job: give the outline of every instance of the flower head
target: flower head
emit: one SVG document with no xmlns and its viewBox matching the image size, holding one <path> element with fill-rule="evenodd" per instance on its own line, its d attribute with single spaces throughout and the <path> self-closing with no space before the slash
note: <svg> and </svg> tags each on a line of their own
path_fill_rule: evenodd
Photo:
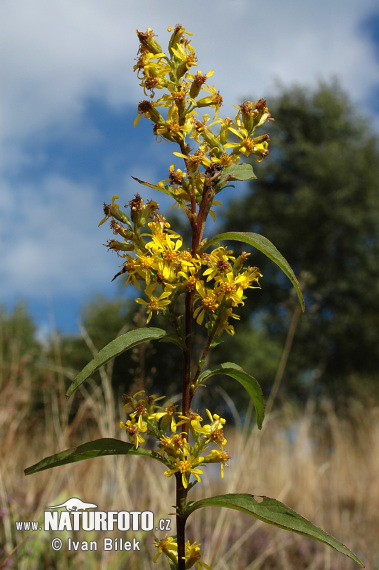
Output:
<svg viewBox="0 0 379 570">
<path fill-rule="evenodd" d="M 203 474 L 203 470 L 197 469 L 198 465 L 205 459 L 202 457 L 198 457 L 190 456 L 185 459 L 177 460 L 174 467 L 166 471 L 165 470 L 165 475 L 170 478 L 174 473 L 179 472 L 182 474 L 182 479 L 183 487 L 187 490 L 191 473 L 199 483 L 200 481 L 200 474 Z"/>
<path fill-rule="evenodd" d="M 185 552 L 186 568 L 190 568 L 196 565 L 196 569 L 198 570 L 200 569 L 211 570 L 210 566 L 205 563 L 201 561 L 200 546 L 195 542 L 191 544 L 188 540 L 185 544 Z"/>
<path fill-rule="evenodd" d="M 163 310 L 171 303 L 168 297 L 172 296 L 170 291 L 163 292 L 159 297 L 154 296 L 153 292 L 157 284 L 151 284 L 146 288 L 145 293 L 149 297 L 150 301 L 145 300 L 140 298 L 135 299 L 136 302 L 147 306 L 147 310 L 148 316 L 147 323 L 149 322 L 152 316 L 153 310 L 158 312 Z"/>
<path fill-rule="evenodd" d="M 125 429 L 129 436 L 131 441 L 135 443 L 136 449 L 138 448 L 139 444 L 145 442 L 144 438 L 140 435 L 141 431 L 143 433 L 147 431 L 147 423 L 142 420 L 142 416 L 140 416 L 137 423 L 135 418 L 129 420 L 125 423 L 121 421 L 120 426 L 121 429 Z"/>
<path fill-rule="evenodd" d="M 157 562 L 159 557 L 163 552 L 167 556 L 177 565 L 177 544 L 173 537 L 167 537 L 167 534 L 164 539 L 160 540 L 155 539 L 155 546 L 158 550 L 157 554 L 153 557 L 153 562 Z"/>
</svg>

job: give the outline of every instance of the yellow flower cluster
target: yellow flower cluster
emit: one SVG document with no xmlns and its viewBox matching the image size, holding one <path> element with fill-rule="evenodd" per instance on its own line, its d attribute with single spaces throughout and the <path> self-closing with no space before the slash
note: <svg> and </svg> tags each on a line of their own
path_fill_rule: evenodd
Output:
<svg viewBox="0 0 379 570">
<path fill-rule="evenodd" d="M 211 570 L 210 566 L 201 560 L 200 547 L 196 542 L 192 543 L 188 541 L 185 544 L 185 551 L 186 569 L 194 567 L 198 570 L 204 569 L 207 570 Z M 165 536 L 167 537 L 161 540 L 155 539 L 155 546 L 157 549 L 157 553 L 152 561 L 157 562 L 159 557 L 163 552 L 176 566 L 178 562 L 178 552 L 177 554 L 178 546 L 174 538 Z"/>
<path fill-rule="evenodd" d="M 193 486 L 196 482 L 200 482 L 200 475 L 204 472 L 198 468 L 200 464 L 219 463 L 221 467 L 221 477 L 224 477 L 224 466 L 230 457 L 223 449 L 227 442 L 224 436 L 223 429 L 226 420 L 216 414 L 212 414 L 207 410 L 210 423 L 203 425 L 203 419 L 196 413 L 190 412 L 187 418 L 177 412 L 177 406 L 170 401 L 166 407 L 156 406 L 155 402 L 161 399 L 154 396 L 144 397 L 144 390 L 132 395 L 124 395 L 124 410 L 133 410 L 128 414 L 130 419 L 125 422 L 120 421 L 120 428 L 125 429 L 136 448 L 145 441 L 142 434 L 152 435 L 158 443 L 157 452 L 163 459 L 168 468 L 165 472 L 166 477 L 170 477 L 176 473 L 181 473 L 183 486 L 186 490 L 189 485 Z M 184 424 L 189 424 L 189 429 L 193 439 L 193 446 L 177 428 Z M 218 447 L 207 452 L 212 444 Z M 191 474 L 196 480 L 190 483 Z"/>
<path fill-rule="evenodd" d="M 244 289 L 259 287 L 258 280 L 261 275 L 257 267 L 243 267 L 249 255 L 244 252 L 236 259 L 225 247 L 217 247 L 212 252 L 193 255 L 183 247 L 183 240 L 181 236 L 170 229 L 170 224 L 157 211 L 157 204 L 150 202 L 145 204 L 138 195 L 129 202 L 132 222 L 116 203 L 117 196 L 113 197 L 112 203 L 104 206 L 105 217 L 101 223 L 109 217 L 113 218 L 111 225 L 114 232 L 124 238 L 123 242 L 112 240 L 108 243 L 108 247 L 116 251 L 125 261 L 122 269 L 116 276 L 127 273 L 127 281 L 140 288 L 140 283 L 144 283 L 144 289 L 147 299 L 137 298 L 136 302 L 146 307 L 149 322 L 154 312 L 166 312 L 174 316 L 175 305 L 180 294 L 190 291 L 195 291 L 193 316 L 200 325 L 205 321 L 205 326 L 218 336 L 224 331 L 234 335 L 234 328 L 229 322 L 229 318 L 238 319 L 238 315 L 233 312 L 233 308 L 244 304 Z M 143 232 L 145 222 L 149 231 Z"/>
<path fill-rule="evenodd" d="M 157 186 L 149 185 L 165 192 L 172 196 L 181 208 L 188 209 L 193 191 L 198 204 L 202 198 L 205 178 L 205 173 L 200 168 L 208 169 L 217 165 L 220 169 L 239 162 L 241 153 L 247 157 L 253 153 L 259 161 L 268 155 L 268 134 L 255 137 L 255 131 L 271 118 L 264 98 L 254 102 L 248 101 L 235 108 L 239 110 L 234 119 L 217 117 L 223 101 L 222 96 L 207 81 L 213 74 L 213 70 L 204 75 L 199 69 L 195 75 L 189 71 L 197 62 L 196 54 L 187 36 L 191 35 L 180 24 L 173 28 L 168 29 L 172 33 L 169 43 L 168 54 L 164 53 L 155 38 L 153 30 L 149 29 L 145 32 L 136 31 L 140 42 L 137 62 L 134 67 L 145 95 L 150 94 L 150 100 L 141 101 L 138 106 L 138 115 L 135 121 L 136 126 L 142 116 L 154 122 L 154 133 L 159 140 L 165 140 L 179 144 L 181 152 L 174 152 L 175 155 L 184 159 L 187 172 L 192 176 L 186 181 L 181 170 L 172 165 L 169 179 L 161 181 Z M 207 112 L 199 119 L 199 109 L 209 108 L 215 110 L 212 119 Z M 155 92 L 165 90 L 163 95 L 154 101 Z M 229 142 L 231 132 L 238 138 L 235 142 Z M 210 129 L 216 125 L 217 135 Z M 196 149 L 192 146 L 194 142 L 198 143 Z M 191 145 L 186 141 L 192 139 Z M 222 190 L 223 184 L 217 190 Z"/>
<path fill-rule="evenodd" d="M 241 180 L 233 169 L 239 169 L 240 155 L 254 155 L 260 160 L 268 154 L 268 135 L 255 136 L 255 131 L 271 118 L 264 99 L 254 102 L 248 101 L 237 107 L 238 111 L 234 119 L 217 117 L 223 98 L 208 82 L 213 73 L 191 73 L 191 68 L 197 65 L 197 58 L 188 38 L 189 34 L 181 25 L 168 29 L 171 33 L 167 54 L 163 52 L 152 30 L 137 32 L 140 44 L 137 61 L 134 67 L 145 94 L 150 94 L 150 99 L 139 103 L 136 124 L 143 115 L 154 123 L 154 133 L 158 138 L 177 143 L 180 151 L 173 153 L 184 160 L 185 169 L 181 170 L 173 164 L 169 167 L 168 178 L 155 185 L 136 179 L 140 183 L 170 195 L 188 217 L 192 231 L 192 249 L 184 249 L 182 237 L 170 229 L 169 223 L 158 212 L 158 204 L 152 200 L 146 204 L 138 194 L 129 202 L 130 218 L 116 203 L 118 196 L 114 196 L 111 204 L 105 205 L 103 222 L 111 217 L 112 232 L 123 240 L 111 239 L 107 246 L 123 258 L 123 268 L 116 276 L 127 273 L 127 282 L 139 288 L 142 282 L 145 298 L 137 297 L 136 302 L 146 307 L 148 323 L 155 312 L 163 312 L 175 325 L 178 333 L 182 328 L 175 310 L 177 300 L 182 293 L 192 297 L 187 306 L 199 325 L 205 324 L 214 341 L 225 331 L 234 334 L 230 320 L 239 318 L 233 309 L 244 304 L 244 290 L 259 287 L 258 280 L 261 275 L 258 267 L 244 267 L 249 254 L 243 253 L 237 258 L 222 246 L 207 253 L 202 237 L 208 214 L 214 217 L 212 207 L 218 203 L 214 197 L 233 180 Z M 199 109 L 214 109 L 213 119 L 206 113 L 199 119 Z M 228 142 L 231 134 L 237 142 Z M 155 100 L 155 92 L 163 93 Z M 184 332 L 180 337 L 185 343 Z M 213 125 L 217 132 L 210 130 Z"/>
</svg>

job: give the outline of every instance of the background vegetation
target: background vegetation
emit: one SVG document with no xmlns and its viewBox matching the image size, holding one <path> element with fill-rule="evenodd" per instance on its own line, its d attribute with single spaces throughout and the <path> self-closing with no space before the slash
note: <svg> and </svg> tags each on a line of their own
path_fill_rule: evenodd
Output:
<svg viewBox="0 0 379 570">
<path fill-rule="evenodd" d="M 270 101 L 270 110 L 275 120 L 271 125 L 271 157 L 259 169 L 258 180 L 253 181 L 245 197 L 232 203 L 226 217 L 227 229 L 241 228 L 263 234 L 274 243 L 287 259 L 301 281 L 306 302 L 306 313 L 299 321 L 283 385 L 288 394 L 302 398 L 311 391 L 317 396 L 326 395 L 340 406 L 358 394 L 363 398 L 374 392 L 378 397 L 379 263 L 379 140 L 370 129 L 369 122 L 349 100 L 337 83 L 323 84 L 314 92 L 297 86 L 284 90 Z M 248 331 L 256 326 L 265 334 L 270 343 L 277 340 L 282 345 L 298 309 L 291 297 L 289 282 L 260 254 L 253 258 L 264 274 L 261 295 L 252 294 L 249 304 Z"/>
<path fill-rule="evenodd" d="M 200 491 L 205 495 L 236 491 L 266 495 L 278 498 L 341 540 L 373 569 L 379 567 L 377 540 L 379 533 L 379 407 L 378 403 L 379 257 L 379 160 L 378 139 L 336 83 L 322 84 L 314 92 L 298 87 L 284 90 L 268 103 L 274 119 L 271 129 L 271 158 L 256 167 L 258 178 L 238 201 L 232 201 L 221 227 L 262 233 L 277 245 L 301 280 L 306 300 L 306 313 L 301 316 L 296 299 L 278 270 L 256 251 L 250 261 L 263 270 L 262 289 L 252 291 L 235 337 L 222 343 L 214 357 L 239 363 L 262 383 L 268 403 L 268 414 L 262 432 L 255 430 L 250 408 L 236 384 L 224 380 L 200 392 L 195 406 L 202 410 L 212 399 L 212 411 L 224 412 L 234 426 L 227 429 L 228 449 L 232 457 L 223 482 L 216 468 Z M 54 335 L 43 344 L 37 341 L 36 327 L 24 306 L 0 309 L 0 448 L 0 560 L 10 568 L 70 568 L 81 564 L 88 568 L 160 568 L 151 563 L 153 533 L 141 533 L 141 553 L 53 553 L 47 533 L 16 533 L 13 521 L 42 519 L 44 508 L 75 495 L 97 503 L 104 510 L 151 509 L 157 518 L 167 516 L 174 502 L 171 481 L 163 476 L 163 469 L 142 458 L 104 458 L 64 467 L 24 478 L 23 469 L 54 452 L 100 437 L 122 437 L 118 425 L 123 416 L 121 394 L 142 389 L 176 398 L 178 354 L 171 345 L 144 345 L 118 358 L 82 387 L 80 394 L 68 401 L 63 396 L 69 384 L 91 357 L 115 336 L 143 324 L 145 316 L 133 301 L 94 299 L 83 309 L 81 337 Z M 233 511 L 210 509 L 195 514 L 191 524 L 201 525 L 203 559 L 218 569 L 350 569 L 355 564 L 325 547 L 256 522 L 253 526 Z"/>
</svg>

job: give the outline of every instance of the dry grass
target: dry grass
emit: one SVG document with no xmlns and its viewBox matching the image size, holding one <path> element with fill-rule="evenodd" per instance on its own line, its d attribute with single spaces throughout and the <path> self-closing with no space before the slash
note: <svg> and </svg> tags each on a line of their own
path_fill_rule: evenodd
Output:
<svg viewBox="0 0 379 570">
<path fill-rule="evenodd" d="M 0 564 L 17 547 L 6 564 L 6 568 L 31 569 L 45 568 L 134 569 L 166 568 L 163 560 L 152 563 L 154 533 L 130 532 L 124 539 L 134 536 L 140 541 L 141 552 L 131 553 L 104 552 L 100 549 L 95 553 L 54 552 L 49 545 L 53 535 L 43 532 L 15 532 L 14 520 L 41 520 L 46 506 L 60 503 L 73 495 L 97 504 L 101 510 L 152 510 L 157 520 L 173 512 L 174 496 L 174 480 L 163 476 L 164 467 L 148 459 L 136 457 L 106 457 L 57 468 L 27 477 L 23 475 L 24 468 L 55 452 L 100 437 L 122 437 L 117 423 L 123 415 L 111 392 L 107 374 L 103 371 L 101 387 L 89 383 L 82 399 L 76 397 L 67 402 L 64 397 L 64 370 L 41 375 L 39 390 L 45 404 L 38 409 L 31 408 L 31 387 L 36 380 L 29 377 L 28 368 L 14 365 L 3 378 L 1 390 L 0 432 L 1 440 L 0 489 Z M 368 569 L 379 569 L 379 409 L 374 407 L 368 410 L 359 408 L 345 420 L 337 419 L 331 407 L 325 405 L 322 424 L 310 405 L 301 417 L 290 408 L 272 413 L 266 420 L 260 433 L 249 419 L 234 429 L 227 430 L 228 450 L 233 457 L 222 481 L 216 468 L 203 476 L 203 484 L 194 488 L 191 499 L 231 492 L 242 492 L 276 497 L 340 540 L 364 560 Z M 198 510 L 188 521 L 188 536 L 202 544 L 203 559 L 216 570 L 291 569 L 319 569 L 342 570 L 358 568 L 352 561 L 321 544 L 270 526 L 235 511 L 215 508 Z M 75 536 L 76 540 L 103 540 L 103 532 L 96 536 Z"/>
<path fill-rule="evenodd" d="M 262 433 L 255 429 L 249 434 L 239 431 L 229 438 L 234 459 L 230 463 L 230 476 L 226 477 L 224 485 L 201 490 L 205 495 L 239 491 L 277 498 L 340 540 L 365 561 L 366 567 L 373 570 L 379 568 L 378 538 L 379 534 L 379 446 L 377 437 L 379 428 L 379 410 L 362 411 L 359 418 L 362 423 L 338 420 L 332 410 L 328 407 L 324 424 L 320 424 L 312 409 L 308 409 L 304 415 L 298 417 L 290 410 L 284 410 L 267 418 Z M 252 524 L 250 517 L 233 515 L 227 510 L 203 512 L 202 529 L 211 528 L 209 561 L 218 569 L 223 570 L 232 567 L 238 569 L 353 569 L 359 566 L 333 550 L 309 539 L 280 530 L 257 521 Z M 217 545 L 226 545 L 220 553 Z"/>
</svg>

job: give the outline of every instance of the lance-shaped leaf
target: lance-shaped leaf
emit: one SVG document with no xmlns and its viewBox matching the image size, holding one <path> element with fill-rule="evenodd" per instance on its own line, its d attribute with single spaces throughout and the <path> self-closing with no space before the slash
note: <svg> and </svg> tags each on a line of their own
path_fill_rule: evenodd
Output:
<svg viewBox="0 0 379 570">
<path fill-rule="evenodd" d="M 101 456 L 116 455 L 139 455 L 153 458 L 165 464 L 163 458 L 158 454 L 153 451 L 139 448 L 137 450 L 134 445 L 127 443 L 123 441 L 111 438 L 104 438 L 83 444 L 77 447 L 63 451 L 45 458 L 36 464 L 24 470 L 24 474 L 28 475 L 55 467 Z"/>
<path fill-rule="evenodd" d="M 101 349 L 94 359 L 88 363 L 75 379 L 69 388 L 65 396 L 68 397 L 89 377 L 108 361 L 123 353 L 123 352 L 144 342 L 161 339 L 168 334 L 162 329 L 152 327 L 150 328 L 142 328 L 130 331 L 118 337 Z"/>
<path fill-rule="evenodd" d="M 204 499 L 196 502 L 189 505 L 186 511 L 187 517 L 196 510 L 203 507 L 224 507 L 237 510 L 248 514 L 262 521 L 278 527 L 287 530 L 315 539 L 330 546 L 339 552 L 349 557 L 362 567 L 364 568 L 364 564 L 345 546 L 333 537 L 320 529 L 291 509 L 282 503 L 274 499 L 266 497 L 247 494 L 227 494 Z"/>
<path fill-rule="evenodd" d="M 254 404 L 256 412 L 256 419 L 259 430 L 260 428 L 261 430 L 264 417 L 265 406 L 261 388 L 257 380 L 246 372 L 238 365 L 230 362 L 226 362 L 211 368 L 205 371 L 199 376 L 198 383 L 202 383 L 212 376 L 218 374 L 224 374 L 234 378 L 247 390 Z"/>
<path fill-rule="evenodd" d="M 249 232 L 226 232 L 215 236 L 206 242 L 206 248 L 220 241 L 228 240 L 239 241 L 243 242 L 254 247 L 260 251 L 280 267 L 280 268 L 290 280 L 295 288 L 303 311 L 304 311 L 304 299 L 297 279 L 292 269 L 287 261 L 272 243 L 265 237 L 255 233 Z"/>
<path fill-rule="evenodd" d="M 132 176 L 132 178 L 142 185 L 144 185 L 151 188 L 158 190 L 161 188 L 151 183 L 147 182 L 141 180 L 136 177 Z"/>
<path fill-rule="evenodd" d="M 170 186 L 164 187 L 166 186 L 160 186 L 152 184 L 148 182 L 143 181 L 133 176 L 132 177 L 132 178 L 142 185 L 144 185 L 153 189 L 157 190 L 166 194 L 172 197 L 172 193 L 168 190 L 174 190 L 174 187 Z"/>
</svg>

